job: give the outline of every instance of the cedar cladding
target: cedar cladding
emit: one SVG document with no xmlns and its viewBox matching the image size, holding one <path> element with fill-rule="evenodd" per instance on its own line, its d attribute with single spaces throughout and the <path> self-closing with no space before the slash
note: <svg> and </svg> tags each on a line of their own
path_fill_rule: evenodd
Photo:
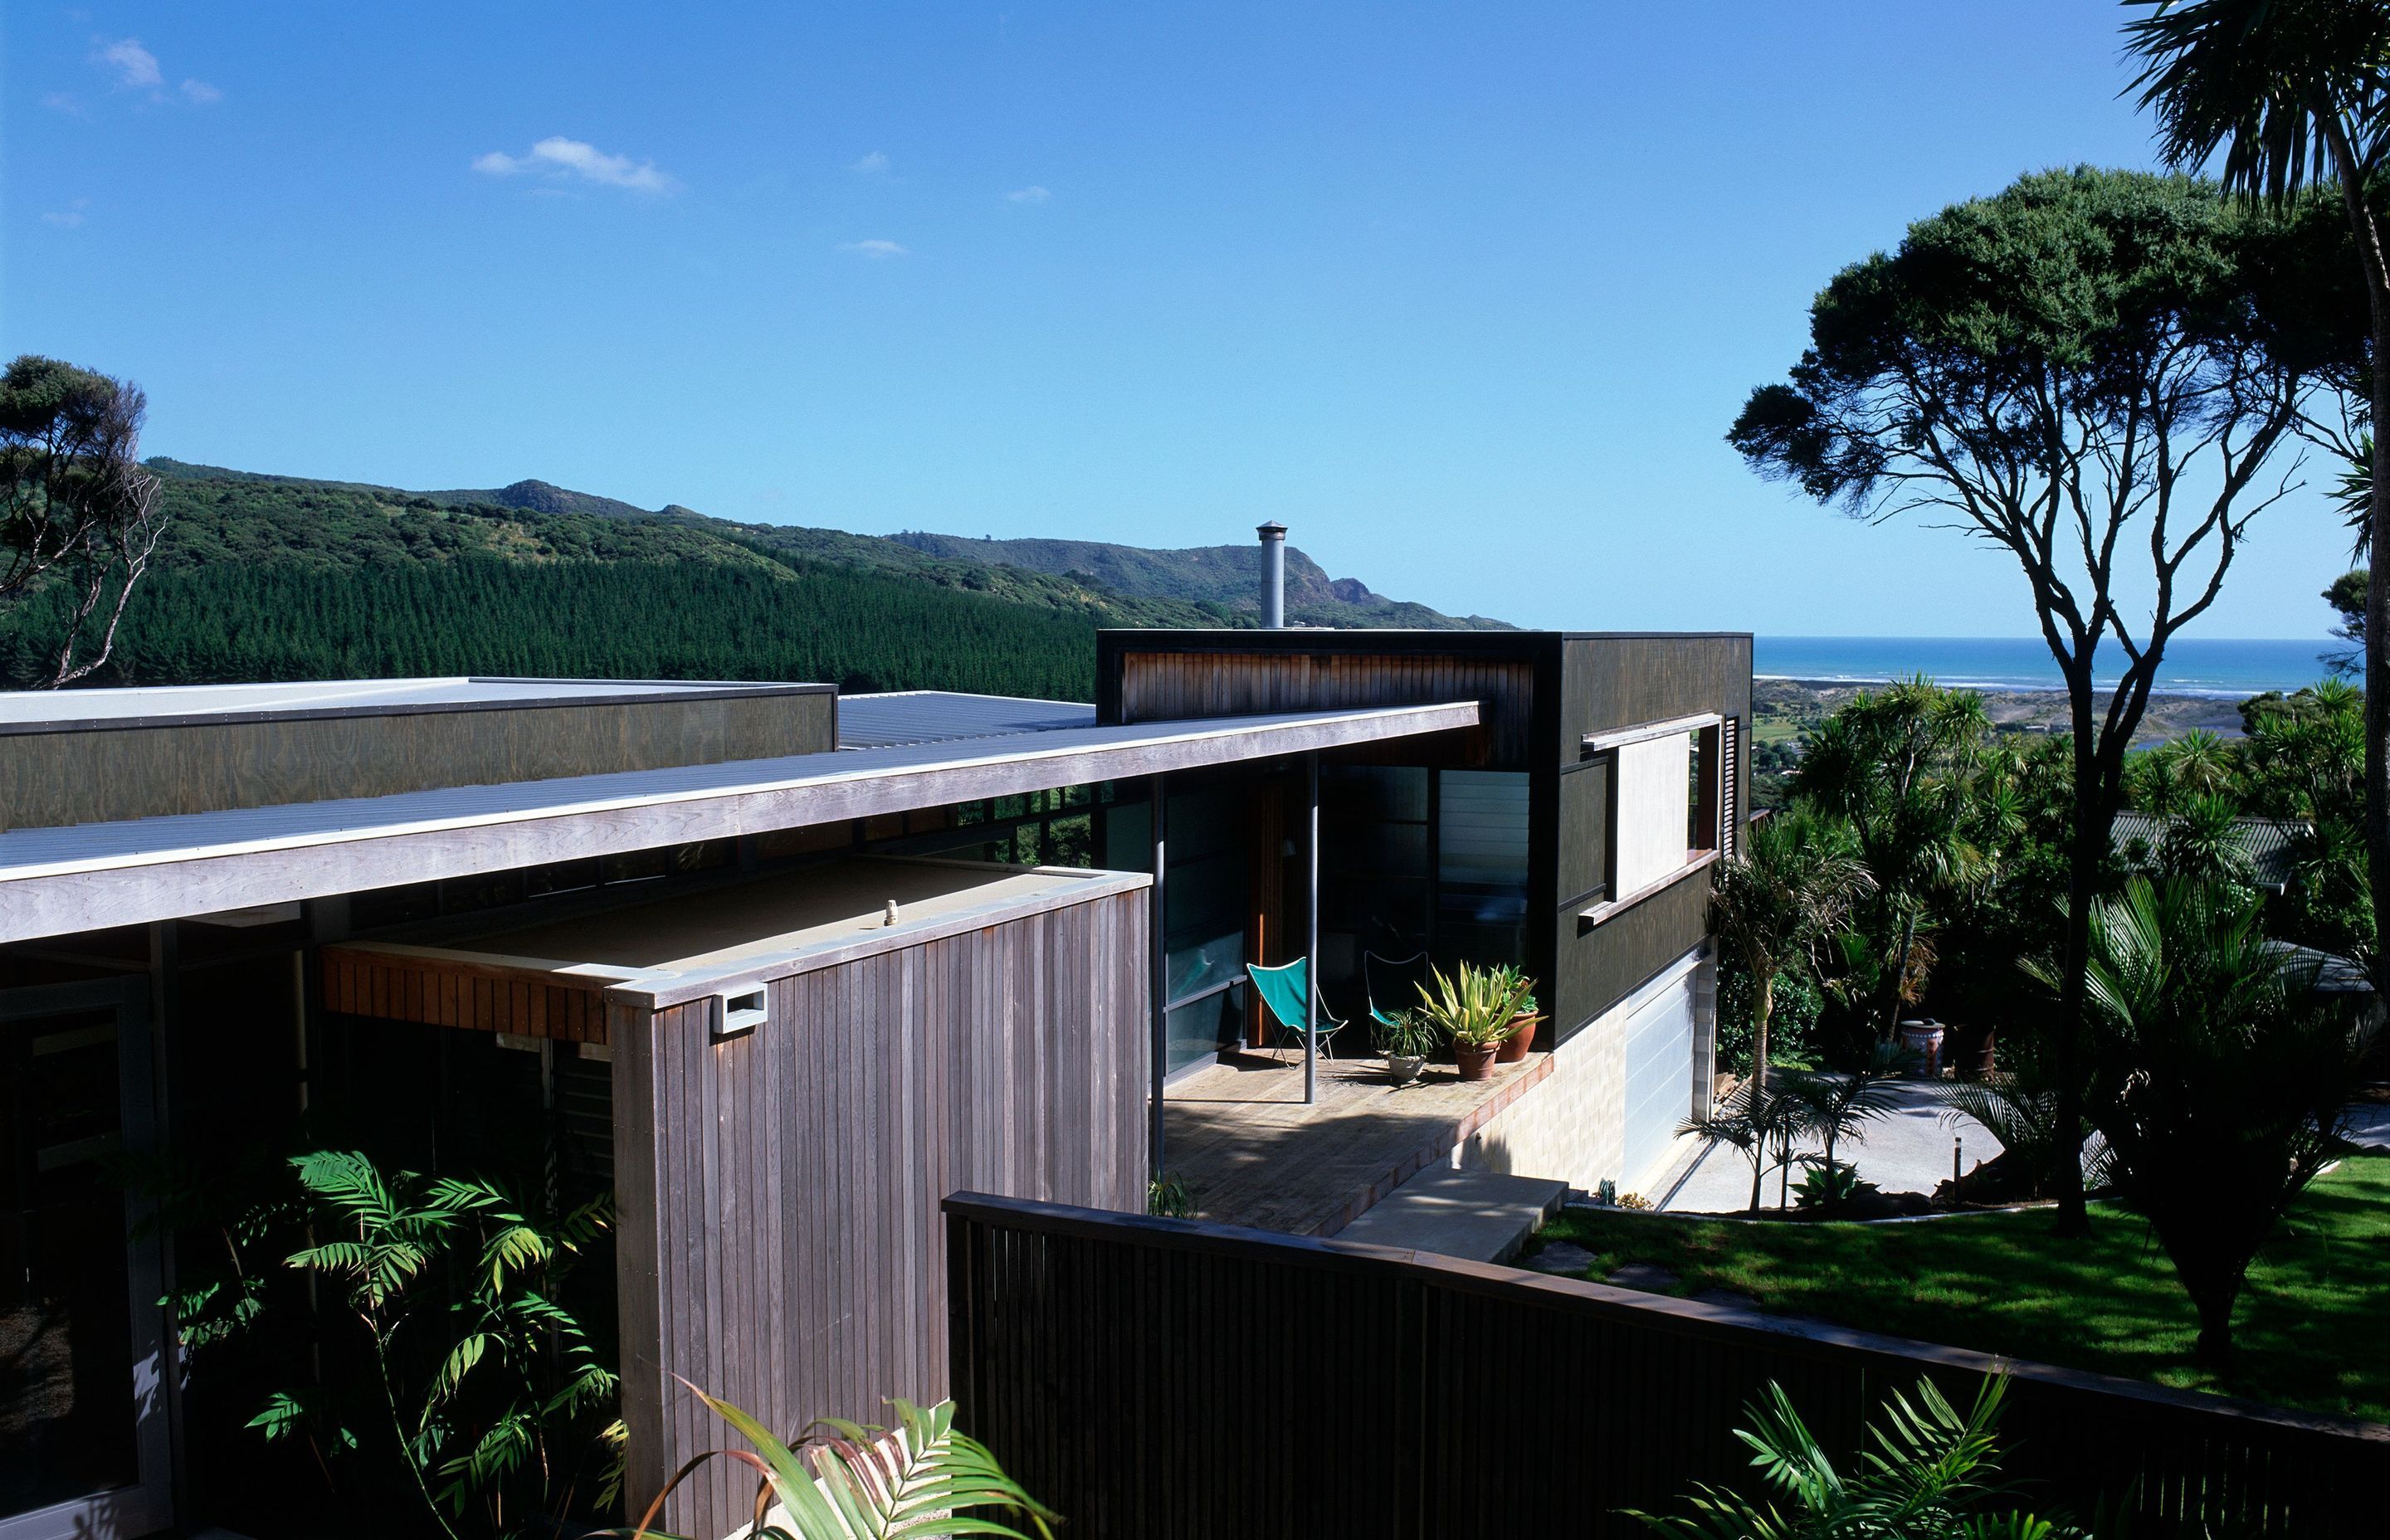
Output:
<svg viewBox="0 0 2390 1540">
<path fill-rule="evenodd" d="M 770 982 L 769 1022 L 740 1038 L 711 1039 L 712 999 L 646 1011 L 611 1000 L 624 1410 L 630 1439 L 627 1510 L 637 1514 L 682 1459 L 726 1442 L 728 1431 L 674 1377 L 680 1376 L 791 1437 L 821 1415 L 887 1423 L 886 1397 L 930 1403 L 948 1393 L 947 1274 L 939 1202 L 968 1188 L 1136 1213 L 1145 1204 L 1148 892 L 1136 888 Z M 746 1467 L 715 1461 L 679 1491 L 662 1521 L 676 1534 L 724 1534 L 747 1513 L 754 1481 Z"/>
</svg>

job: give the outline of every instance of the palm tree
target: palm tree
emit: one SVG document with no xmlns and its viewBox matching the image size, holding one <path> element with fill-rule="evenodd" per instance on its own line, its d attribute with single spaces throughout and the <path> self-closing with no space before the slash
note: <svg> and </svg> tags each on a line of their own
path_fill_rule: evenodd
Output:
<svg viewBox="0 0 2390 1540">
<path fill-rule="evenodd" d="M 2134 87 L 2158 118 L 2161 151 L 2186 169 L 2204 166 L 2222 151 L 2224 183 L 2243 193 L 2282 202 L 2311 180 L 2333 180 L 2353 237 L 2371 315 L 2370 429 L 2390 417 L 2390 247 L 2371 194 L 2390 147 L 2390 7 L 2384 0 L 2130 0 L 2151 13 L 2126 25 L 2129 49 L 2144 62 Z M 2372 584 L 2366 601 L 2365 837 L 2377 926 L 2390 916 L 2390 584 Z M 2362 543 L 2372 572 L 2390 571 L 2390 475 L 2383 474 L 2379 434 L 2363 445 L 2368 499 Z M 2377 930 L 2375 956 L 2390 956 Z"/>
<path fill-rule="evenodd" d="M 1756 1216 L 1762 1204 L 1765 1174 L 1771 1168 L 1771 1160 L 1788 1159 L 1791 1142 L 1805 1124 L 1805 1110 L 1797 1099 L 1771 1089 L 1755 1078 L 1746 1081 L 1707 1115 L 1687 1118 L 1676 1131 L 1681 1136 L 1694 1136 L 1735 1148 L 1752 1167 L 1752 1187 L 1748 1212 Z"/>
<path fill-rule="evenodd" d="M 1990 725 L 1978 695 L 1940 687 L 1921 674 L 1875 691 L 1861 691 L 1813 735 L 1794 778 L 1794 789 L 1821 811 L 1847 820 L 1872 883 L 1877 914 L 1879 1041 L 1892 1041 L 1917 960 L 1918 937 L 1942 898 L 1971 881 L 1979 867 L 1979 853 L 1969 838 L 1972 784 Z"/>
<path fill-rule="evenodd" d="M 1769 1029 L 1776 977 L 1785 969 L 1809 957 L 1820 942 L 1842 928 L 1855 901 L 1873 886 L 1845 824 L 1796 808 L 1753 822 L 1736 854 L 1719 867 L 1711 901 L 1712 916 L 1720 948 L 1744 966 L 1752 982 L 1753 1080 L 1765 1086 L 1769 1062 Z"/>
<path fill-rule="evenodd" d="M 1837 1148 L 1842 1142 L 1865 1143 L 1865 1125 L 1896 1110 L 1902 1055 L 1897 1049 L 1880 1044 L 1867 1061 L 1849 1073 L 1804 1073 L 1791 1077 L 1785 1092 L 1801 1107 L 1803 1128 L 1819 1137 L 1823 1161 L 1830 1172 L 1835 1167 Z"/>
<path fill-rule="evenodd" d="M 2313 994 L 2314 966 L 2262 932 L 2256 898 L 2226 886 L 2134 878 L 2120 897 L 2098 905 L 2085 982 L 2092 1020 L 2085 1110 L 2108 1146 L 2109 1171 L 2121 1197 L 2147 1219 L 2197 1309 L 2199 1356 L 2216 1362 L 2229 1355 L 2233 1308 L 2252 1259 L 2294 1200 L 2342 1147 L 2347 1102 L 2358 1083 L 2365 1035 Z"/>
</svg>

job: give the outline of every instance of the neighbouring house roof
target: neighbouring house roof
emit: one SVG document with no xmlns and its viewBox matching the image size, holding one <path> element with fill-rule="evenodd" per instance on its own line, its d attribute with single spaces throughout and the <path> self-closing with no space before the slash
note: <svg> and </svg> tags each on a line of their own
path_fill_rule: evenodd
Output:
<svg viewBox="0 0 2390 1540">
<path fill-rule="evenodd" d="M 456 676 L 385 679 L 0 692 L 0 735 L 353 716 L 520 708 L 547 704 L 572 705 L 827 693 L 832 685 L 707 681 L 639 681 Z"/>
<path fill-rule="evenodd" d="M 2281 942 L 2268 942 L 2268 946 L 2286 954 L 2286 967 L 2301 972 L 2312 970 L 2314 992 L 2325 995 L 2371 995 L 2374 987 L 2359 965 L 2346 957 L 2310 947 Z"/>
<path fill-rule="evenodd" d="M 893 813 L 1065 786 L 1192 769 L 1474 726 L 1480 718 L 1475 700 L 1443 704 L 1028 730 L 993 737 L 425 790 L 0 832 L 0 943 Z"/>
<path fill-rule="evenodd" d="M 946 691 L 914 691 L 840 696 L 838 707 L 838 748 L 856 750 L 1003 736 L 1096 725 L 1096 712 L 1092 705 Z"/>
<path fill-rule="evenodd" d="M 2236 841 L 2250 868 L 2252 879 L 2259 886 L 2280 891 L 2289 883 L 2297 856 L 2297 846 L 2306 826 L 2295 820 L 2246 817 L 2236 820 Z M 2112 828 L 2112 841 L 2120 852 L 2138 841 L 2152 853 L 2161 845 L 2168 821 L 2162 816 L 2127 809 L 2118 814 Z"/>
</svg>

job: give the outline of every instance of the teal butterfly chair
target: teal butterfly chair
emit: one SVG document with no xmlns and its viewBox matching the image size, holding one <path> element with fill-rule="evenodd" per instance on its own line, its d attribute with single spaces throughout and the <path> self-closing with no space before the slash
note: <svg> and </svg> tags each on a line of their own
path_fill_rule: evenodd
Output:
<svg viewBox="0 0 2390 1540">
<path fill-rule="evenodd" d="M 1246 971 L 1273 1018 L 1284 1028 L 1272 1046 L 1277 1053 L 1290 1038 L 1299 1047 L 1304 1042 L 1305 1020 L 1305 1001 L 1309 989 L 1308 958 L 1299 958 L 1290 963 L 1272 967 L 1247 964 Z M 1333 1036 L 1347 1024 L 1332 1016 L 1322 1000 L 1317 1004 L 1317 1038 L 1322 1051 L 1330 1050 Z"/>
<path fill-rule="evenodd" d="M 1369 951 L 1364 953 L 1364 980 L 1371 1018 L 1381 1027 L 1394 1027 L 1400 1015 L 1420 1005 L 1420 988 L 1428 981 L 1429 955 L 1423 950 L 1406 957 L 1393 959 Z"/>
</svg>

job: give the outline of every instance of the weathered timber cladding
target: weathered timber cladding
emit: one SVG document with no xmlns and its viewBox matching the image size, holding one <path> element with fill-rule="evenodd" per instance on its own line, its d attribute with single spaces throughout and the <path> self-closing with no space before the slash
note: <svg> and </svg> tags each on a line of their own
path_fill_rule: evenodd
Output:
<svg viewBox="0 0 2390 1540">
<path fill-rule="evenodd" d="M 677 1374 L 791 1435 L 823 1414 L 885 1422 L 891 1395 L 929 1403 L 947 1393 L 946 1268 L 939 1201 L 961 1187 L 1137 1212 L 1146 1200 L 1147 892 L 1139 888 L 770 982 L 770 1022 L 742 1038 L 710 1040 L 712 1000 L 644 1012 L 611 1000 L 623 1405 L 631 1442 L 627 1501 L 636 1515 L 682 1459 L 724 1442 L 726 1431 L 672 1378 Z M 744 1468 L 717 1463 L 679 1492 L 663 1522 L 677 1534 L 726 1534 L 753 1489 Z"/>
<path fill-rule="evenodd" d="M 1232 715 L 1478 700 L 1486 713 L 1456 763 L 1493 768 L 1524 768 L 1529 762 L 1533 725 L 1535 664 L 1519 657 L 1356 650 L 1302 650 L 1298 643 L 1282 649 L 1188 652 L 1125 650 L 1120 654 L 1116 721 L 1124 724 Z"/>
<path fill-rule="evenodd" d="M 157 726 L 83 727 L 0 735 L 0 828 L 36 828 L 398 793 L 438 787 L 493 784 L 825 751 L 835 748 L 835 697 L 825 689 L 765 695 L 466 709 L 326 712 L 254 721 L 192 721 Z"/>
<path fill-rule="evenodd" d="M 343 1014 L 580 1043 L 607 1043 L 604 992 L 609 981 L 598 978 L 578 979 L 544 969 L 505 967 L 439 956 L 415 960 L 389 952 L 327 946 L 319 950 L 320 1001 L 327 1009 Z"/>
<path fill-rule="evenodd" d="M 2004 1476 L 2023 1480 L 2037 1510 L 2126 1508 L 2136 1534 L 2175 1540 L 2213 1534 L 2350 1540 L 2381 1534 L 2381 1495 L 2390 1479 L 2390 1429 L 2308 1417 L 2119 1380 L 1462 1262 L 1195 1224 L 961 1198 L 948 1204 L 955 1382 L 964 1429 L 988 1443 L 1012 1476 L 1061 1513 L 1079 1539 L 1427 1540 L 1469 1536 L 1642 1534 L 1622 1508 L 1674 1512 L 1695 1482 L 1746 1484 L 1750 1456 L 1732 1433 L 1764 1384 L 1780 1383 L 1838 1460 L 1855 1461 L 1864 1424 L 1925 1375 L 1963 1404 L 1995 1369 L 2012 1376 L 2001 1431 Z M 1304 1430 L 1301 1438 L 1253 1439 L 1253 1428 Z"/>
</svg>

